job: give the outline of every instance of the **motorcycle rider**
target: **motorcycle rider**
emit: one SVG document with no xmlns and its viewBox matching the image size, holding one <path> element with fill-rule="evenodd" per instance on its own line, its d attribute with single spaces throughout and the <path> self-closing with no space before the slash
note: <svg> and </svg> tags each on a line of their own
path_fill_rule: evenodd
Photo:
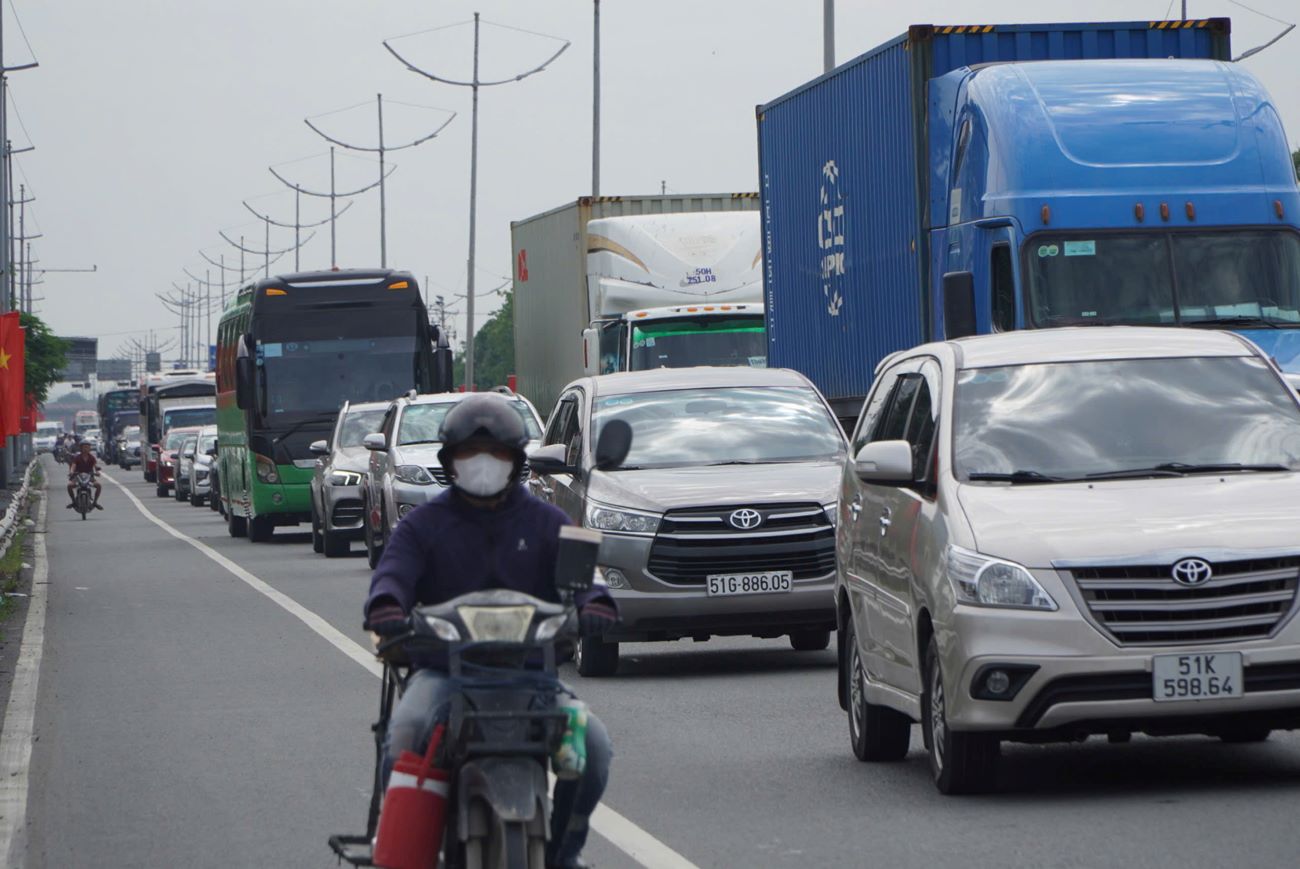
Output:
<svg viewBox="0 0 1300 869">
<path fill-rule="evenodd" d="M 571 523 L 562 511 L 533 497 L 520 482 L 528 436 L 522 420 L 506 397 L 483 392 L 463 399 L 447 414 L 441 426 L 439 460 L 453 485 L 403 518 L 394 531 L 373 576 L 365 610 L 367 627 L 381 639 L 406 632 L 409 612 L 416 606 L 440 603 L 472 591 L 507 587 L 551 602 L 561 599 L 554 583 L 560 526 Z M 585 867 L 580 855 L 589 831 L 588 822 L 605 789 L 612 752 L 605 726 L 593 715 L 588 716 L 586 769 L 581 778 L 556 781 L 546 865 L 557 867 Z M 432 666 L 415 669 L 392 715 L 385 742 L 384 779 L 403 750 L 424 751 L 440 710 L 449 701 L 452 689 L 445 671 Z M 602 634 L 617 622 L 617 608 L 602 586 L 577 596 L 580 627 L 585 634 Z"/>
<path fill-rule="evenodd" d="M 96 458 L 91 450 L 92 444 L 88 439 L 81 439 L 79 446 L 79 452 L 69 461 L 69 482 L 67 488 L 69 499 L 68 509 L 75 508 L 75 494 L 74 494 L 76 475 L 80 473 L 89 473 L 94 481 L 95 499 L 93 505 L 94 509 L 102 510 L 103 508 L 99 503 L 102 487 L 96 478 L 99 473 Z"/>
</svg>

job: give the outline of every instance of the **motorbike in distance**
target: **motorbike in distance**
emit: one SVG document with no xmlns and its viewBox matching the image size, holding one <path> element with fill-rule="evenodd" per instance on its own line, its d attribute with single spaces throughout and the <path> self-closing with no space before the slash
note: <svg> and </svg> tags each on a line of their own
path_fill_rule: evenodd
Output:
<svg viewBox="0 0 1300 869">
<path fill-rule="evenodd" d="M 454 689 L 427 756 L 447 784 L 439 818 L 406 819 L 406 831 L 416 838 L 435 828 L 442 841 L 422 841 L 420 854 L 441 853 L 441 861 L 428 860 L 451 869 L 544 869 L 550 828 L 551 797 L 546 768 L 567 740 L 574 740 L 573 719 L 560 697 L 571 694 L 559 679 L 558 665 L 579 634 L 575 595 L 592 587 L 601 537 L 598 531 L 568 526 L 560 530 L 555 582 L 562 602 L 548 602 L 507 588 L 472 592 L 440 604 L 413 608 L 406 632 L 381 642 L 377 652 L 384 662 L 379 719 L 375 725 L 376 766 L 366 834 L 330 836 L 329 844 L 338 857 L 356 866 L 380 865 L 375 833 L 389 829 L 381 817 L 390 805 L 383 792 L 384 739 L 392 712 L 416 661 L 435 659 L 443 661 Z M 631 427 L 618 420 L 607 423 L 598 439 L 595 466 L 605 471 L 621 465 L 631 445 Z"/>
<path fill-rule="evenodd" d="M 94 494 L 93 477 L 89 472 L 79 472 L 74 479 L 74 495 L 73 500 L 74 508 L 80 515 L 82 520 L 86 519 L 88 514 L 94 509 Z"/>
</svg>

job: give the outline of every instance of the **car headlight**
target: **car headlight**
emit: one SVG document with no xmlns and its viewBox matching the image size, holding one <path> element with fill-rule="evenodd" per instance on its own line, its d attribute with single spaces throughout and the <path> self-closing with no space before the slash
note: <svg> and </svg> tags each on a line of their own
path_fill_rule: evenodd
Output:
<svg viewBox="0 0 1300 869">
<path fill-rule="evenodd" d="M 567 613 L 563 613 L 546 619 L 539 624 L 534 635 L 536 641 L 543 642 L 554 638 L 564 626 L 569 617 Z"/>
<path fill-rule="evenodd" d="M 457 613 L 468 629 L 471 639 L 477 641 L 522 642 L 526 639 L 536 608 L 530 604 L 517 606 L 495 606 L 483 607 L 465 606 L 457 607 Z"/>
<path fill-rule="evenodd" d="M 434 479 L 427 469 L 418 465 L 397 465 L 394 470 L 394 478 L 401 482 L 416 485 L 430 485 L 434 483 Z"/>
<path fill-rule="evenodd" d="M 279 476 L 274 462 L 270 459 L 259 454 L 255 454 L 256 472 L 257 477 L 261 482 L 274 484 L 279 482 Z"/>
<path fill-rule="evenodd" d="M 947 550 L 946 564 L 948 576 L 959 602 L 981 606 L 1055 611 L 1058 607 L 1050 595 L 1025 568 L 1015 563 L 993 558 L 950 544 Z"/>
<path fill-rule="evenodd" d="M 334 486 L 355 486 L 360 484 L 361 480 L 361 473 L 350 471 L 340 471 L 336 470 L 331 473 L 330 480 L 330 484 Z"/>
<path fill-rule="evenodd" d="M 585 518 L 586 527 L 603 531 L 620 532 L 634 534 L 654 534 L 657 530 L 660 520 L 660 515 L 616 509 L 589 502 L 586 507 Z"/>
</svg>

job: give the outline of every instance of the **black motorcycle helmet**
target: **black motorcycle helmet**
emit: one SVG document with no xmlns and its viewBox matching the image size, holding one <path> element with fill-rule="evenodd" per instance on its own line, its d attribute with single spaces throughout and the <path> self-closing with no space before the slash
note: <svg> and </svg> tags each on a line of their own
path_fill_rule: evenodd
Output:
<svg viewBox="0 0 1300 869">
<path fill-rule="evenodd" d="M 450 478 L 453 474 L 451 458 L 459 446 L 476 445 L 504 447 L 514 455 L 514 477 L 519 478 L 526 460 L 526 449 L 529 439 L 523 420 L 508 398 L 496 393 L 477 393 L 460 400 L 445 417 L 440 427 L 439 436 L 442 446 L 438 453 L 439 462 Z"/>
</svg>

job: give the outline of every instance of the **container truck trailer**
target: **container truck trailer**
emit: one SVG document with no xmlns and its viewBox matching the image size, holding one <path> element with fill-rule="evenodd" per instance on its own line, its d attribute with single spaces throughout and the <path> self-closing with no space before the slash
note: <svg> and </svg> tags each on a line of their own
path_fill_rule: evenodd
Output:
<svg viewBox="0 0 1300 869">
<path fill-rule="evenodd" d="M 856 417 L 878 362 L 890 353 L 928 340 L 979 332 L 1085 324 L 1191 325 L 1239 330 L 1261 345 L 1288 373 L 1300 374 L 1300 198 L 1286 137 L 1268 92 L 1248 71 L 1231 63 L 1228 19 L 1124 23 L 913 26 L 908 32 L 757 109 L 769 364 L 801 370 L 821 388 L 843 419 Z"/>
<path fill-rule="evenodd" d="M 708 364 L 762 364 L 765 354 L 761 300 L 761 248 L 757 193 L 680 196 L 586 197 L 511 225 L 514 260 L 515 364 L 519 391 L 546 413 L 567 383 L 588 373 Z"/>
</svg>

